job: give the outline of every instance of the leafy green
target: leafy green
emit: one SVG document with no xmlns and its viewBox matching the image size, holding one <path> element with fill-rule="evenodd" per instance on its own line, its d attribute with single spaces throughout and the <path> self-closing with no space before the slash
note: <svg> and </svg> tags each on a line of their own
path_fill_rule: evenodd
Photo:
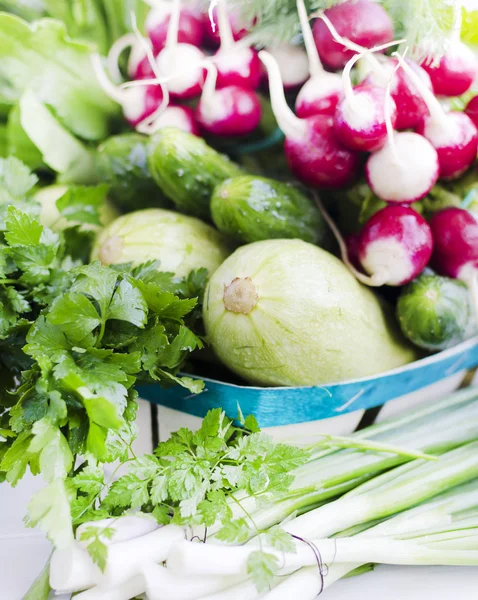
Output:
<svg viewBox="0 0 478 600">
<path fill-rule="evenodd" d="M 107 552 L 107 547 L 101 538 L 109 540 L 114 536 L 114 529 L 110 527 L 104 527 L 100 529 L 94 526 L 89 526 L 84 529 L 80 536 L 80 541 L 87 542 L 86 548 L 95 563 L 103 572 L 106 566 Z"/>
<path fill-rule="evenodd" d="M 23 132 L 40 154 L 43 163 L 59 174 L 59 181 L 63 182 L 86 183 L 94 183 L 96 179 L 96 174 L 93 151 L 73 135 L 69 130 L 68 126 L 62 123 L 49 109 L 45 101 L 41 101 L 39 93 L 28 88 L 22 95 L 19 102 L 19 120 Z"/>
<path fill-rule="evenodd" d="M 260 551 L 255 551 L 250 554 L 247 561 L 247 571 L 260 593 L 268 589 L 272 583 L 275 575 L 280 567 L 278 558 L 272 554 Z"/>
<path fill-rule="evenodd" d="M 117 105 L 106 96 L 100 87 L 93 72 L 90 61 L 90 47 L 84 43 L 71 41 L 67 38 L 65 25 L 59 21 L 44 19 L 30 24 L 15 16 L 4 13 L 0 13 L 0 102 L 12 104 L 19 100 L 26 90 L 30 89 L 42 104 L 50 108 L 63 126 L 79 137 L 88 140 L 100 140 L 108 135 L 111 121 L 118 113 Z"/>
<path fill-rule="evenodd" d="M 37 180 L 19 160 L 10 158 L 0 161 L 0 371 L 2 386 L 0 397 L 0 478 L 16 485 L 29 468 L 33 474 L 41 473 L 48 486 L 34 496 L 30 505 L 29 524 L 43 527 L 52 541 L 61 546 L 72 536 L 72 527 L 87 520 L 103 518 L 110 514 L 108 503 L 100 504 L 100 496 L 105 486 L 102 463 L 131 460 L 131 445 L 136 435 L 135 419 L 137 406 L 134 385 L 138 379 L 166 384 L 179 383 L 198 393 L 203 383 L 178 375 L 188 354 L 203 344 L 188 326 L 196 320 L 197 298 L 187 297 L 191 291 L 201 296 L 206 274 L 200 272 L 180 281 L 158 272 L 156 262 L 133 268 L 129 265 L 110 267 L 95 263 L 85 265 L 69 254 L 71 229 L 53 232 L 38 221 L 39 207 L 32 195 Z M 56 203 L 62 217 L 89 224 L 96 223 L 107 188 L 77 186 L 68 190 Z M 147 470 L 146 460 L 137 464 L 138 474 L 133 473 L 127 488 L 126 506 L 140 506 L 149 501 L 150 490 L 141 477 Z M 93 539 L 90 544 L 96 563 L 102 564 L 102 541 Z M 158 497 L 160 479 L 155 480 L 155 497 Z"/>
<path fill-rule="evenodd" d="M 246 516 L 232 520 L 231 501 L 236 502 L 235 495 L 240 489 L 255 497 L 270 498 L 286 492 L 292 481 L 290 471 L 306 462 L 309 454 L 300 449 L 282 444 L 276 444 L 267 436 L 258 431 L 254 433 L 234 426 L 221 409 L 213 409 L 206 415 L 199 430 L 195 432 L 182 428 L 172 435 L 170 439 L 159 444 L 154 455 L 145 455 L 132 461 L 129 466 L 129 472 L 113 483 L 103 501 L 101 506 L 117 515 L 131 508 L 140 508 L 145 512 L 151 512 L 162 524 L 168 520 L 181 524 L 203 524 L 210 527 L 218 520 L 223 522 L 216 537 L 224 541 L 242 543 L 255 534 L 254 525 Z M 283 548 L 286 544 L 278 532 L 275 538 L 271 537 L 270 542 Z"/>
</svg>

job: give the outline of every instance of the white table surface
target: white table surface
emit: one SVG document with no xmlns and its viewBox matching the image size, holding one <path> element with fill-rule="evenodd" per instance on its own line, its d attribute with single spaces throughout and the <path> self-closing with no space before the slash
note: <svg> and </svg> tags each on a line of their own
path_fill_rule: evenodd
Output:
<svg viewBox="0 0 478 600">
<path fill-rule="evenodd" d="M 446 568 L 442 567 L 426 568 L 378 567 L 374 572 L 355 578 L 340 581 L 320 596 L 325 600 L 478 600 L 478 568 Z M 26 476 L 14 490 L 5 484 L 0 485 L 0 600 L 21 600 L 32 582 L 42 569 L 48 557 L 50 550 L 49 543 L 40 532 L 24 529 L 22 521 L 28 501 L 33 492 L 44 484 L 39 477 Z M 139 412 L 139 426 L 141 431 L 149 431 L 149 407 L 144 403 Z M 142 437 L 137 446 L 139 452 L 148 451 L 147 445 L 151 442 Z M 296 597 L 301 598 L 299 589 Z"/>
</svg>

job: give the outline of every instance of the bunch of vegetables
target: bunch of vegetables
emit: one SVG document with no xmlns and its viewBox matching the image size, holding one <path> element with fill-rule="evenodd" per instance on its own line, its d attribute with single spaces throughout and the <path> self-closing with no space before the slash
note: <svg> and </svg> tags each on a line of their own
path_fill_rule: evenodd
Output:
<svg viewBox="0 0 478 600">
<path fill-rule="evenodd" d="M 364 562 L 431 564 L 476 564 L 477 397 L 472 390 L 348 438 L 320 436 L 307 446 L 277 444 L 260 432 L 253 416 L 233 423 L 219 409 L 209 414 L 198 432 L 182 429 L 150 455 L 134 456 L 136 382 L 182 385 L 196 395 L 204 384 L 180 373 L 189 356 L 202 358 L 205 341 L 221 362 L 247 382 L 262 385 L 316 385 L 379 374 L 477 335 L 478 242 L 476 153 L 478 141 L 474 54 L 459 39 L 461 13 L 447 14 L 441 49 L 417 36 L 404 18 L 369 0 L 347 0 L 323 11 L 325 2 L 260 1 L 181 6 L 178 0 L 137 7 L 127 23 L 114 12 L 114 0 L 90 0 L 105 27 L 101 36 L 75 18 L 74 0 L 68 0 L 62 19 L 27 22 L 10 14 L 0 13 L 0 104 L 5 123 L 1 126 L 0 213 L 0 477 L 15 485 L 27 471 L 42 473 L 48 485 L 30 500 L 28 524 L 42 526 L 56 547 L 51 563 L 29 596 L 42 600 L 50 589 L 80 593 L 78 599 L 132 598 L 146 591 L 150 598 L 290 598 L 298 588 L 308 598 Z M 104 464 L 118 461 L 130 471 L 115 481 L 105 481 Z M 399 3 L 415 16 L 431 2 Z M 58 3 L 46 2 L 45 14 L 59 18 Z M 299 26 L 305 46 L 290 43 Z M 268 35 L 275 18 L 276 44 Z M 403 39 L 394 42 L 394 24 Z"/>
</svg>

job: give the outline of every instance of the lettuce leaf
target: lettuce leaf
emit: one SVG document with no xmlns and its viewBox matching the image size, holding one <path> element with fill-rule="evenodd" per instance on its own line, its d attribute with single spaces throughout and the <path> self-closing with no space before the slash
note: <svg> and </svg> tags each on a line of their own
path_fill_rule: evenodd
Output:
<svg viewBox="0 0 478 600">
<path fill-rule="evenodd" d="M 118 105 L 109 99 L 98 84 L 90 63 L 91 48 L 85 43 L 72 41 L 67 36 L 66 26 L 61 22 L 48 19 L 43 19 L 30 24 L 19 18 L 6 13 L 0 13 L 0 102 L 15 104 L 27 89 L 31 89 L 40 101 L 51 109 L 62 125 L 80 138 L 93 141 L 103 139 L 109 134 L 112 121 L 119 113 Z"/>
</svg>

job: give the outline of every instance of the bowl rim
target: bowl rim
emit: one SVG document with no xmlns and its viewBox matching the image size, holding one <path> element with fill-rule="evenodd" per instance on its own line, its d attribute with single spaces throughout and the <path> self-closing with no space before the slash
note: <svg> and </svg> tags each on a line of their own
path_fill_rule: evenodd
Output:
<svg viewBox="0 0 478 600">
<path fill-rule="evenodd" d="M 455 355 L 460 355 L 476 347 L 478 354 L 478 335 L 450 348 L 417 360 L 397 368 L 365 377 L 336 382 L 334 381 L 318 385 L 292 386 L 271 386 L 241 385 L 211 378 L 203 377 L 185 372 L 180 373 L 183 375 L 206 382 L 229 387 L 235 389 L 259 390 L 302 390 L 325 389 L 331 387 L 336 387 L 345 385 L 370 382 L 380 378 L 384 378 L 412 371 L 447 359 Z M 476 363 L 478 364 L 478 355 Z"/>
</svg>

